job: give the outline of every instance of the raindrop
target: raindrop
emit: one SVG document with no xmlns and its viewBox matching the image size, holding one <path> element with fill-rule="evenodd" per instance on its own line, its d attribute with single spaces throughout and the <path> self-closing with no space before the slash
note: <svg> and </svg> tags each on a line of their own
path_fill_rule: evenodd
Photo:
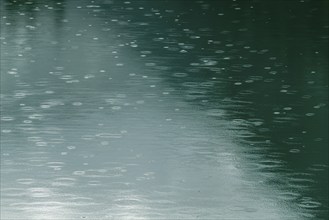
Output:
<svg viewBox="0 0 329 220">
<path fill-rule="evenodd" d="M 94 78 L 96 76 L 92 74 L 88 74 L 83 77 L 86 79 Z"/>
<path fill-rule="evenodd" d="M 85 175 L 85 171 L 75 171 L 74 170 L 73 175 Z"/>
<path fill-rule="evenodd" d="M 3 116 L 2 118 L 1 116 L 1 121 L 11 121 L 15 119 L 12 117 L 7 116 Z"/>
<path fill-rule="evenodd" d="M 292 149 L 288 151 L 291 153 L 299 153 L 301 151 L 298 149 Z"/>
<path fill-rule="evenodd" d="M 215 116 L 220 117 L 218 116 L 223 116 L 225 115 L 225 111 L 221 109 L 211 109 L 207 111 L 206 114 L 210 116 Z"/>
<path fill-rule="evenodd" d="M 72 105 L 77 106 L 81 106 L 83 104 L 80 102 L 73 102 Z"/>
<path fill-rule="evenodd" d="M 97 137 L 104 138 L 114 138 L 115 139 L 120 138 L 123 136 L 121 134 L 109 133 L 99 133 L 101 134 L 96 134 Z"/>
<path fill-rule="evenodd" d="M 76 149 L 76 146 L 67 146 L 67 149 L 72 150 Z"/>
<path fill-rule="evenodd" d="M 179 77 L 179 78 L 188 76 L 188 74 L 186 73 L 174 73 L 173 76 L 175 77 Z"/>
<path fill-rule="evenodd" d="M 33 179 L 25 178 L 27 179 L 23 178 L 21 179 L 17 179 L 16 182 L 20 184 L 27 185 L 33 184 L 35 181 Z"/>
<path fill-rule="evenodd" d="M 106 146 L 110 144 L 109 143 L 108 141 L 102 141 L 101 144 L 102 146 Z"/>
<path fill-rule="evenodd" d="M 39 114 L 33 114 L 31 115 L 27 118 L 32 119 L 41 120 L 43 117 L 43 115 Z"/>
</svg>

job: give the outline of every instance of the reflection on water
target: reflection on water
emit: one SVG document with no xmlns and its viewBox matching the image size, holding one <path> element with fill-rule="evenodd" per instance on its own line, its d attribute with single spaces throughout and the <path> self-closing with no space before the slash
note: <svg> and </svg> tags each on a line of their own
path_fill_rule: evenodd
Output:
<svg viewBox="0 0 329 220">
<path fill-rule="evenodd" d="M 1 219 L 98 219 L 313 219 L 328 218 L 328 127 L 327 123 L 328 101 L 327 91 L 328 53 L 328 3 L 324 1 L 198 1 L 192 1 L 187 5 L 185 1 L 126 1 L 106 0 L 84 1 L 71 0 L 41 1 L 19 1 L 5 0 L 1 5 Z"/>
</svg>

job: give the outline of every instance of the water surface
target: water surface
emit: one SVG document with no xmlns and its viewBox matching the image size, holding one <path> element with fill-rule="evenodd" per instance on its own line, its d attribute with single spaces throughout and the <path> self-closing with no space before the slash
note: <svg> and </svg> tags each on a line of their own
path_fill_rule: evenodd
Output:
<svg viewBox="0 0 329 220">
<path fill-rule="evenodd" d="M 83 1 L 71 0 L 43 1 L 39 0 L 23 1 L 4 0 L 1 4 L 1 219 L 226 219 L 326 219 L 328 215 L 328 45 L 328 3 L 324 1 L 183 1 L 133 1 L 105 0 Z"/>
</svg>

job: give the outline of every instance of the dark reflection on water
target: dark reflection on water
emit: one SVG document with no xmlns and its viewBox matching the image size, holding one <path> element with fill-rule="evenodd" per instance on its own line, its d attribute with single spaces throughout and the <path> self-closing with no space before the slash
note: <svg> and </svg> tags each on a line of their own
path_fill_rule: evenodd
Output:
<svg viewBox="0 0 329 220">
<path fill-rule="evenodd" d="M 328 87 L 328 1 L 113 1 L 109 0 L 81 1 L 7 1 L 1 3 L 1 219 L 44 219 L 87 218 L 154 219 L 158 218 L 181 219 L 209 218 L 214 219 L 326 219 L 328 215 Z"/>
</svg>

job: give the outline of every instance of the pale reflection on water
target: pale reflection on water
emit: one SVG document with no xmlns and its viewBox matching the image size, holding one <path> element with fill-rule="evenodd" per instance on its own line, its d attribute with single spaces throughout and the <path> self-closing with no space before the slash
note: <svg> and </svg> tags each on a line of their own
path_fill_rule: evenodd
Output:
<svg viewBox="0 0 329 220">
<path fill-rule="evenodd" d="M 327 66 L 326 56 L 328 18 L 322 17 L 327 6 L 325 2 L 297 1 L 283 2 L 279 4 L 241 1 L 193 1 L 187 6 L 185 1 L 88 1 L 84 2 L 71 0 L 17 2 L 6 0 L 1 6 L 1 219 L 319 219 L 328 217 L 328 190 L 327 123 Z M 282 8 L 291 8 L 291 13 L 276 14 Z M 315 26 L 309 27 L 309 18 L 317 21 Z M 282 27 L 282 18 L 286 26 Z"/>
</svg>

